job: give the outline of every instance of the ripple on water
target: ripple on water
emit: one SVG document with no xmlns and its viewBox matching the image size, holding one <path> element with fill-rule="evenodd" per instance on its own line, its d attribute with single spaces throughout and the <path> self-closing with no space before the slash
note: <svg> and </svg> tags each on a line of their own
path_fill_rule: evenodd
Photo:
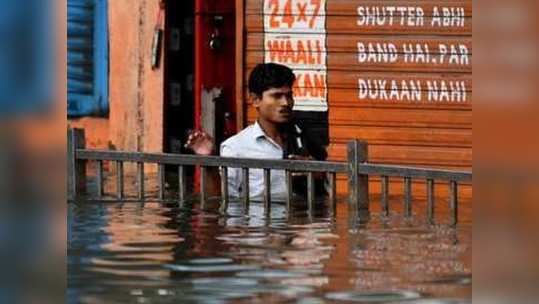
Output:
<svg viewBox="0 0 539 304">
<path fill-rule="evenodd" d="M 221 277 L 217 278 L 211 277 L 209 278 L 198 278 L 190 279 L 189 282 L 196 285 L 215 285 L 217 284 L 223 286 L 256 286 L 258 283 L 258 281 L 254 279 L 242 278 Z"/>
<path fill-rule="evenodd" d="M 173 206 L 128 204 L 82 205 L 70 205 L 68 243 L 68 302 L 123 303 L 224 303 L 279 302 L 308 304 L 331 303 L 394 303 L 443 304 L 470 303 L 471 291 L 471 227 L 460 227 L 456 230 L 444 225 L 425 225 L 423 220 L 406 221 L 393 216 L 389 221 L 375 217 L 367 224 L 361 224 L 344 208 L 339 209 L 338 217 L 308 217 L 307 213 L 293 214 L 289 217 L 274 216 L 274 207 L 270 217 L 265 217 L 263 209 L 254 204 L 247 215 L 237 211 L 223 217 L 214 211 L 208 212 L 195 208 L 178 209 Z M 346 282 L 339 287 L 337 282 Z"/>
<path fill-rule="evenodd" d="M 357 291 L 351 291 L 347 292 L 332 292 L 326 294 L 326 298 L 332 300 L 354 302 L 362 303 L 385 302 L 406 301 L 419 299 L 422 297 L 419 293 L 412 291 L 363 291 L 365 292 Z"/>
<path fill-rule="evenodd" d="M 423 283 L 444 284 L 466 285 L 468 285 L 472 284 L 472 279 L 471 275 L 465 274 L 466 275 L 461 275 L 455 274 L 457 275 L 449 275 L 439 276 L 431 280 L 428 280 Z"/>
<path fill-rule="evenodd" d="M 258 293 L 262 293 L 265 291 L 263 287 L 259 285 L 259 281 L 250 279 L 229 277 L 221 277 L 219 278 L 195 278 L 187 280 L 186 282 L 190 283 L 194 291 L 207 295 L 211 295 L 218 298 L 236 298 L 251 297 Z"/>
<path fill-rule="evenodd" d="M 240 272 L 236 274 L 236 276 L 241 277 L 257 278 L 266 279 L 279 279 L 294 278 L 298 278 L 305 277 L 305 275 L 300 273 L 293 272 L 282 270 L 260 270 L 256 271 L 250 271 Z"/>
<path fill-rule="evenodd" d="M 285 286 L 281 284 L 265 283 L 253 278 L 241 278 L 222 277 L 218 278 L 198 278 L 190 279 L 185 282 L 192 284 L 193 291 L 200 292 L 209 297 L 228 298 L 239 298 L 252 297 L 256 295 L 268 294 L 275 295 L 277 294 L 286 298 L 293 298 L 303 294 L 312 293 L 314 289 L 304 286 Z"/>
<path fill-rule="evenodd" d="M 166 264 L 162 266 L 168 269 L 177 272 L 236 272 L 250 270 L 255 270 L 259 268 L 259 265 L 241 264 L 235 264 L 233 259 L 218 257 L 213 258 L 198 258 L 181 261 L 176 264 Z"/>
<path fill-rule="evenodd" d="M 234 272 L 250 270 L 254 270 L 259 268 L 259 266 L 255 265 L 232 264 L 216 265 L 204 265 L 178 264 L 164 264 L 163 267 L 173 271 L 180 272 Z"/>
<path fill-rule="evenodd" d="M 471 303 L 471 301 L 462 299 L 439 299 L 434 298 L 430 299 L 419 299 L 411 301 L 406 301 L 398 302 L 396 303 L 411 304 L 460 304 Z"/>
<path fill-rule="evenodd" d="M 233 261 L 232 259 L 228 258 L 199 258 L 197 259 L 191 259 L 187 261 L 186 262 L 186 263 L 199 265 L 218 264 L 232 263 Z"/>
</svg>

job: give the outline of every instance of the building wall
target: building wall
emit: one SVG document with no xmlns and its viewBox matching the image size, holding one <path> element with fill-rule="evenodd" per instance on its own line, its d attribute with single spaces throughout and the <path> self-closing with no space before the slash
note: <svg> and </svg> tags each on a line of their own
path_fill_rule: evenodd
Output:
<svg viewBox="0 0 539 304">
<path fill-rule="evenodd" d="M 163 147 L 163 72 L 162 67 L 153 71 L 150 66 L 151 54 L 151 43 L 159 5 L 159 0 L 110 0 L 108 4 L 109 12 L 109 43 L 110 47 L 109 62 L 109 73 L 110 109 L 108 118 L 95 118 L 89 117 L 68 120 L 68 124 L 73 127 L 80 127 L 85 129 L 89 147 L 110 148 L 129 151 L 161 152 Z"/>
<path fill-rule="evenodd" d="M 301 82 L 295 91 L 304 99 L 323 100 L 328 108 L 330 144 L 328 148 L 331 160 L 344 160 L 346 156 L 346 143 L 355 138 L 368 142 L 369 162 L 470 170 L 472 166 L 472 0 L 386 1 L 333 0 L 245 0 L 244 22 L 245 26 L 243 83 L 246 84 L 249 71 L 259 62 L 277 62 L 291 66 L 296 74 L 308 74 L 320 81 Z M 249 123 L 256 118 L 256 111 L 247 104 L 246 117 Z M 393 193 L 402 189 L 401 180 L 392 180 L 390 188 Z M 414 185 L 415 193 L 424 194 L 423 180 Z M 346 191 L 345 177 L 341 176 L 338 183 L 340 192 Z M 459 188 L 465 196 L 471 196 L 471 185 Z M 372 178 L 371 188 L 379 192 L 379 180 Z M 383 18 L 367 18 L 369 13 L 378 12 Z M 448 193 L 446 187 L 438 187 L 440 195 Z M 244 97 L 248 91 L 244 85 Z"/>
</svg>

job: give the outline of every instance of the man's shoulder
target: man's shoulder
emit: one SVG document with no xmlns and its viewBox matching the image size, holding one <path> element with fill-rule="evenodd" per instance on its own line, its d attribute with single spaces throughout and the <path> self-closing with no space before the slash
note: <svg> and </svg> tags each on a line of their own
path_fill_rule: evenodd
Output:
<svg viewBox="0 0 539 304">
<path fill-rule="evenodd" d="M 248 141 L 253 138 L 251 133 L 254 126 L 255 125 L 249 125 L 249 126 L 245 128 L 238 133 L 233 136 L 230 137 L 221 143 L 221 150 L 223 147 L 234 148 L 238 148 L 244 145 Z"/>
</svg>

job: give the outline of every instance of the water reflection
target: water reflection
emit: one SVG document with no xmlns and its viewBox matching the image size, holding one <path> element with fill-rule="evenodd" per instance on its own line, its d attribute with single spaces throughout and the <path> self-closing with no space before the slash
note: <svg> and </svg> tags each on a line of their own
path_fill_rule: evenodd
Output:
<svg viewBox="0 0 539 304">
<path fill-rule="evenodd" d="M 68 302 L 97 303 L 124 302 L 200 302 L 217 303 L 230 301 L 261 302 L 275 302 L 290 301 L 302 303 L 362 302 L 429 300 L 433 303 L 452 303 L 447 301 L 468 301 L 471 297 L 471 228 L 468 224 L 455 229 L 443 225 L 427 227 L 422 220 L 405 220 L 396 215 L 386 219 L 374 214 L 367 223 L 352 220 L 346 203 L 338 203 L 337 218 L 322 208 L 314 215 L 307 214 L 301 205 L 288 214 L 284 205 L 273 204 L 270 215 L 265 215 L 262 203 L 251 202 L 247 214 L 240 202 L 232 202 L 226 215 L 219 214 L 216 210 L 201 211 L 196 203 L 183 204 L 143 203 L 77 203 L 68 205 Z"/>
</svg>

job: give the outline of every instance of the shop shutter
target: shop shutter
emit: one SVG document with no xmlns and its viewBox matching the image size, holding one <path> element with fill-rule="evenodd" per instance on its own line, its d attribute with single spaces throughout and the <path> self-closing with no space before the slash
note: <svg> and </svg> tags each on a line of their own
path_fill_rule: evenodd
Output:
<svg viewBox="0 0 539 304">
<path fill-rule="evenodd" d="M 325 72 L 327 82 L 309 82 L 323 84 L 324 91 L 317 84 L 313 92 L 325 92 L 329 125 L 329 159 L 346 160 L 346 143 L 355 138 L 369 142 L 369 162 L 466 170 L 471 170 L 472 163 L 472 0 L 389 0 L 385 1 L 363 0 L 245 0 L 244 21 L 245 25 L 243 94 L 247 98 L 247 79 L 250 71 L 256 64 L 273 59 L 293 67 L 298 71 Z M 257 111 L 248 103 L 246 111 L 247 122 L 253 122 Z M 375 176 L 371 179 L 373 192 L 379 191 L 379 179 Z M 339 183 L 341 191 L 345 186 L 345 176 L 340 176 Z M 471 192 L 471 188 L 464 185 L 459 191 Z M 395 180 L 395 188 L 399 191 L 403 187 Z M 323 36 L 325 44 L 316 42 Z"/>
</svg>

